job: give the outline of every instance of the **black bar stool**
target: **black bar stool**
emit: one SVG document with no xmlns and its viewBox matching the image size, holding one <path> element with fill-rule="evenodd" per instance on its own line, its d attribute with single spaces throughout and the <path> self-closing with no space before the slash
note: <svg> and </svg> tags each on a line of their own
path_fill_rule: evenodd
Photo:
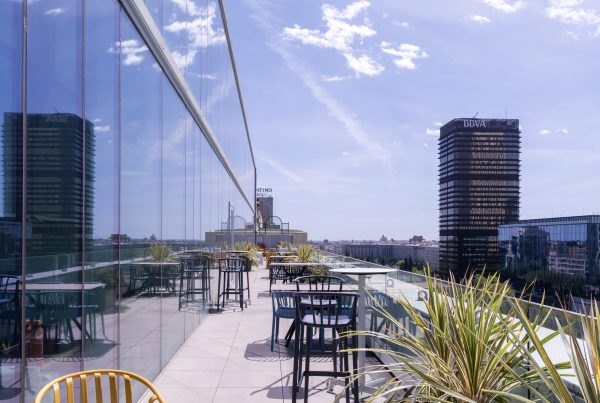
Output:
<svg viewBox="0 0 600 403">
<path fill-rule="evenodd" d="M 196 295 L 200 295 L 203 303 L 210 299 L 210 269 L 212 265 L 212 259 L 208 256 L 182 257 L 180 264 L 180 276 L 179 299 L 179 310 L 184 302 L 195 301 Z M 198 286 L 198 280 L 200 283 Z"/>
<path fill-rule="evenodd" d="M 221 307 L 225 307 L 225 297 L 232 295 L 239 295 L 240 299 L 240 307 L 243 311 L 244 297 L 244 277 L 243 273 L 245 268 L 244 259 L 234 258 L 222 258 L 218 260 L 219 275 L 218 276 L 218 300 L 222 299 L 222 303 Z M 233 285 L 230 283 L 233 278 Z"/>
<path fill-rule="evenodd" d="M 309 376 L 345 377 L 346 403 L 350 403 L 350 375 L 358 373 L 358 356 L 356 351 L 352 353 L 353 368 L 351 372 L 347 352 L 342 353 L 339 372 L 336 367 L 331 371 L 315 371 L 310 369 L 311 344 L 313 336 L 313 330 L 333 329 L 339 333 L 351 331 L 356 331 L 356 322 L 357 304 L 359 295 L 355 293 L 339 292 L 302 292 L 295 295 L 296 304 L 296 330 L 293 371 L 292 403 L 296 402 L 300 380 L 304 377 L 305 384 L 304 397 L 304 403 L 308 402 Z M 333 358 L 336 363 L 338 351 L 358 347 L 358 336 L 333 339 Z M 355 376 L 353 383 L 354 402 L 359 402 L 358 378 Z M 305 355 L 305 370 L 302 372 L 302 363 L 303 355 Z M 306 344 L 303 342 L 306 336 Z"/>
</svg>

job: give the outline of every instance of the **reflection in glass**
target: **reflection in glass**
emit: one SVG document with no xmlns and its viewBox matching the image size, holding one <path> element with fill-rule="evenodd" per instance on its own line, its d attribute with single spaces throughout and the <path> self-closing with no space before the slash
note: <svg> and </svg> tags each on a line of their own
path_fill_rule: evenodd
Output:
<svg viewBox="0 0 600 403">
<path fill-rule="evenodd" d="M 15 170 L 18 158 L 22 153 L 22 148 L 14 144 L 10 122 L 6 123 L 6 115 L 22 112 L 21 86 L 22 80 L 21 71 L 22 67 L 20 54 L 22 45 L 22 4 L 18 1 L 13 2 L 5 1 L 0 3 L 0 375 L 0 384 L 1 400 L 9 402 L 17 402 L 21 389 L 20 369 L 22 348 L 22 326 L 20 318 L 20 296 L 22 258 L 21 253 L 23 228 L 21 224 L 22 214 L 13 207 L 16 202 L 14 195 L 22 190 L 22 178 L 15 175 Z"/>
<path fill-rule="evenodd" d="M 161 305 L 158 280 L 162 266 L 137 264 L 138 259 L 148 257 L 150 245 L 160 242 L 161 235 L 161 73 L 153 67 L 154 60 L 124 13 L 121 13 L 121 40 L 113 46 L 116 52 L 120 50 L 121 86 L 121 148 L 120 241 L 121 273 L 127 285 L 127 291 L 121 303 L 120 339 L 121 347 L 121 368 L 135 372 L 153 380 L 161 370 Z"/>
</svg>

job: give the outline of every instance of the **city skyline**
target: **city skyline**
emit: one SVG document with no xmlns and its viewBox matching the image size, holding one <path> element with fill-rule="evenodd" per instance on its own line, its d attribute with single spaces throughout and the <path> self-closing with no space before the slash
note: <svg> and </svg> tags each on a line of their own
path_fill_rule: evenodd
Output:
<svg viewBox="0 0 600 403">
<path fill-rule="evenodd" d="M 330 1 L 319 3 L 282 5 L 272 1 L 249 0 L 226 4 L 232 24 L 232 41 L 236 54 L 259 173 L 258 186 L 272 187 L 280 213 L 295 228 L 306 229 L 311 239 L 377 239 L 382 235 L 401 240 L 420 233 L 428 239 L 438 239 L 437 186 L 437 139 L 440 123 L 459 117 L 502 118 L 507 115 L 521 120 L 522 137 L 521 219 L 590 214 L 600 209 L 597 203 L 600 180 L 591 174 L 600 162 L 600 149 L 593 129 L 600 124 L 597 109 L 600 104 L 600 89 L 594 73 L 600 66 L 600 58 L 593 56 L 599 40 L 598 10 L 590 0 L 576 5 L 554 0 L 542 3 L 505 1 L 420 2 L 416 4 L 405 2 Z M 579 11 L 590 18 L 568 19 L 568 11 Z"/>
</svg>

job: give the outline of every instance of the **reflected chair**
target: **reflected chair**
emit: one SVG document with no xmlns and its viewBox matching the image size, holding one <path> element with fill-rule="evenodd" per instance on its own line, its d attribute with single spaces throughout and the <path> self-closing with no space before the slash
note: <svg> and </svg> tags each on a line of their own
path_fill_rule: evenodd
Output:
<svg viewBox="0 0 600 403">
<path fill-rule="evenodd" d="M 274 348 L 274 344 L 277 340 L 279 331 L 279 322 L 280 318 L 289 319 L 295 319 L 295 292 L 287 291 L 273 291 L 272 293 L 273 315 L 271 337 L 271 352 Z"/>
<path fill-rule="evenodd" d="M 177 283 L 180 276 L 180 270 L 179 266 L 167 265 L 161 265 L 155 273 L 152 283 L 153 287 L 153 293 L 156 294 L 160 288 L 161 288 L 170 294 L 176 294 L 176 289 Z"/>
<path fill-rule="evenodd" d="M 71 343 L 75 341 L 73 330 L 71 322 L 80 315 L 81 309 L 73 309 L 72 306 L 78 306 L 73 300 L 78 293 L 55 291 L 31 291 L 26 294 L 30 302 L 31 311 L 30 314 L 31 318 L 41 320 L 44 326 L 44 341 L 50 341 L 50 330 L 53 325 L 55 330 L 53 341 L 65 340 Z"/>
<path fill-rule="evenodd" d="M 353 370 L 350 371 L 348 355 L 348 349 L 358 348 L 358 336 L 346 336 L 333 340 L 333 349 L 332 353 L 334 365 L 333 371 L 316 371 L 310 369 L 310 363 L 312 336 L 314 330 L 333 329 L 339 334 L 351 331 L 357 331 L 356 322 L 357 304 L 359 295 L 355 293 L 341 292 L 304 292 L 295 294 L 296 313 L 295 318 L 296 331 L 293 368 L 292 402 L 296 403 L 300 380 L 304 377 L 304 402 L 308 401 L 309 376 L 344 377 L 346 389 L 346 402 L 350 403 L 350 378 L 358 372 L 358 359 L 357 352 L 352 352 Z M 359 403 L 358 377 L 353 376 L 353 387 L 354 401 Z M 339 371 L 336 364 L 338 353 L 342 348 Z M 302 370 L 302 363 L 303 355 L 305 355 L 305 371 Z"/>
<path fill-rule="evenodd" d="M 148 285 L 149 277 L 147 272 L 143 266 L 135 265 L 129 265 L 129 277 L 130 281 L 129 286 L 129 291 L 135 294 L 138 290 L 141 292 L 145 291 Z"/>
<path fill-rule="evenodd" d="M 179 306 L 180 311 L 183 303 L 195 299 L 195 295 L 201 295 L 203 303 L 210 299 L 210 269 L 212 266 L 212 260 L 210 256 L 199 256 L 195 257 L 182 258 L 180 263 Z M 200 286 L 197 285 L 200 280 Z"/>
<path fill-rule="evenodd" d="M 144 377 L 128 371 L 109 369 L 98 369 L 78 372 L 66 375 L 53 380 L 42 388 L 35 398 L 34 403 L 42 403 L 45 396 L 51 391 L 54 398 L 54 403 L 61 403 L 61 390 L 66 394 L 66 403 L 76 403 L 75 396 L 80 395 L 79 403 L 99 403 L 104 402 L 115 403 L 119 403 L 119 390 L 124 393 L 125 399 L 125 403 L 134 403 L 133 392 L 134 381 L 143 385 L 147 388 L 150 393 L 148 403 L 165 403 L 166 401 L 154 385 Z M 90 391 L 93 390 L 93 398 L 89 398 Z M 108 390 L 104 390 L 103 385 L 108 384 Z"/>
<path fill-rule="evenodd" d="M 224 307 L 226 297 L 233 295 L 239 295 L 240 299 L 240 306 L 243 311 L 244 297 L 244 260 L 236 258 L 222 258 L 218 260 L 218 268 L 219 272 L 218 277 L 218 301 L 222 299 L 222 307 Z"/>
<path fill-rule="evenodd" d="M 103 334 L 105 340 L 109 340 L 106 334 L 104 315 L 105 307 L 105 293 L 107 292 L 104 287 L 99 287 L 92 290 L 84 291 L 83 302 L 82 304 L 70 305 L 70 307 L 76 314 L 83 314 L 84 316 L 82 323 L 82 331 L 83 335 L 92 341 L 97 340 L 97 317 L 100 316 L 102 334 Z"/>
<path fill-rule="evenodd" d="M 6 323 L 6 333 L 3 337 L 8 341 L 11 337 L 11 326 L 14 322 L 12 334 L 12 341 L 15 342 L 18 340 L 20 332 L 20 323 L 19 294 L 20 278 L 12 275 L 0 275 L 0 320 Z"/>
</svg>

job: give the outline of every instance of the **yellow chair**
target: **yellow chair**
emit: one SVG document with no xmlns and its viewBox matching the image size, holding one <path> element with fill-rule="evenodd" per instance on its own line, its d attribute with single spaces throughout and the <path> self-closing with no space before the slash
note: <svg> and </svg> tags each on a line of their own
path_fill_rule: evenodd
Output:
<svg viewBox="0 0 600 403">
<path fill-rule="evenodd" d="M 166 401 L 152 383 L 143 377 L 134 373 L 126 371 L 109 369 L 99 369 L 97 370 L 90 370 L 69 374 L 58 378 L 52 381 L 42 388 L 35 398 L 34 403 L 42 403 L 42 400 L 49 391 L 53 388 L 54 399 L 54 403 L 61 403 L 61 395 L 60 390 L 61 384 L 65 384 L 67 403 L 75 403 L 74 397 L 75 395 L 74 391 L 75 387 L 73 381 L 78 378 L 81 391 L 80 403 L 103 403 L 102 384 L 103 376 L 109 380 L 110 403 L 118 403 L 118 378 L 123 378 L 125 395 L 125 403 L 133 403 L 132 380 L 137 381 L 147 387 L 152 394 L 147 403 L 165 403 Z M 95 401 L 88 400 L 88 382 L 94 382 L 95 386 Z"/>
</svg>

